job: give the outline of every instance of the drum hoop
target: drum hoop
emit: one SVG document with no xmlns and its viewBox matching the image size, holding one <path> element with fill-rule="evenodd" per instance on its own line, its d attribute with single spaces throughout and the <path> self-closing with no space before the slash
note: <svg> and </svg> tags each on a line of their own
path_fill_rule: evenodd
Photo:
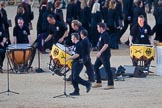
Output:
<svg viewBox="0 0 162 108">
<path fill-rule="evenodd" d="M 72 55 L 62 49 L 55 44 L 57 48 L 58 48 L 66 54 L 70 55 L 71 57 Z M 67 49 L 66 47 L 65 49 Z"/>
<path fill-rule="evenodd" d="M 33 49 L 31 47 L 27 47 L 26 49 L 21 48 L 19 49 L 14 48 L 16 49 L 9 49 L 7 48 L 8 51 L 12 50 L 16 51 L 23 50 L 28 50 Z"/>
<path fill-rule="evenodd" d="M 152 45 L 148 44 L 134 44 L 131 46 L 143 46 L 150 47 L 154 47 Z"/>
</svg>

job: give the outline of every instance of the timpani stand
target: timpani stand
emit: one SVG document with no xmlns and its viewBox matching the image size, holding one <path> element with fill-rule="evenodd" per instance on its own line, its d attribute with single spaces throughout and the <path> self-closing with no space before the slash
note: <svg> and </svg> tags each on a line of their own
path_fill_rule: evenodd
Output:
<svg viewBox="0 0 162 108">
<path fill-rule="evenodd" d="M 10 83 L 9 77 L 10 79 L 9 75 L 10 73 L 9 66 L 10 66 L 12 71 L 13 71 L 9 58 L 8 53 L 9 51 L 7 46 L 6 52 L 7 60 L 7 90 L 3 92 L 0 92 L 0 94 L 7 93 L 8 93 L 9 96 L 9 93 L 20 94 L 17 92 L 11 91 L 10 88 L 9 83 L 10 85 L 9 81 Z"/>
<path fill-rule="evenodd" d="M 40 51 L 38 49 L 38 68 L 37 68 L 34 70 L 38 73 L 41 73 L 45 71 L 40 67 Z"/>
<path fill-rule="evenodd" d="M 154 47 L 150 45 L 146 44 L 133 44 L 130 48 L 130 56 L 132 60 L 139 61 L 139 65 L 137 61 L 137 66 L 139 66 L 144 69 L 142 70 L 145 71 L 145 67 L 146 68 L 148 68 L 148 73 L 149 71 L 149 66 L 147 67 L 145 65 L 145 64 L 147 61 L 150 62 L 153 60 L 154 60 L 155 55 L 154 51 Z"/>
</svg>

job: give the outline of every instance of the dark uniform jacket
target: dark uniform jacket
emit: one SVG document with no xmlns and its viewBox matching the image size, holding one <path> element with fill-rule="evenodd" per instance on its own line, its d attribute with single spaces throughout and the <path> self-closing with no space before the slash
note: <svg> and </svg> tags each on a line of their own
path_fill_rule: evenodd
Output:
<svg viewBox="0 0 162 108">
<path fill-rule="evenodd" d="M 82 59 L 82 52 L 81 48 L 82 50 L 82 45 L 80 41 L 74 45 L 73 51 L 77 54 L 79 54 L 79 57 L 73 60 L 73 62 L 78 61 L 81 59 Z"/>
<path fill-rule="evenodd" d="M 64 34 L 67 29 L 67 26 L 63 23 L 58 21 L 57 20 L 55 24 L 50 24 L 49 27 L 49 34 L 52 34 L 53 36 L 53 43 L 57 43 L 58 41 Z"/>
<path fill-rule="evenodd" d="M 0 25 L 0 43 L 2 42 L 4 37 L 5 37 L 4 34 L 4 30 L 1 24 Z M 5 49 L 3 48 L 5 47 L 1 46 L 1 43 L 0 45 L 0 49 Z"/>
<path fill-rule="evenodd" d="M 145 24 L 144 25 L 142 28 L 137 24 L 135 24 L 132 28 L 130 34 L 132 37 L 133 35 L 133 43 L 136 44 L 150 44 L 149 37 L 150 35 L 151 37 L 152 32 L 151 31 L 151 27 L 149 25 Z"/>
<path fill-rule="evenodd" d="M 83 38 L 85 39 L 81 40 L 83 50 L 82 51 L 83 55 L 83 59 L 85 62 L 90 60 L 90 56 L 91 44 L 89 40 L 87 39 L 89 38 Z"/>
<path fill-rule="evenodd" d="M 21 29 L 19 26 L 15 26 L 13 32 L 13 36 L 16 36 L 17 40 L 17 43 L 29 43 L 28 36 L 29 34 L 30 36 L 30 32 L 28 27 L 24 25 Z"/>
<path fill-rule="evenodd" d="M 100 33 L 99 43 L 99 47 L 98 45 L 100 51 L 104 45 L 104 44 L 108 44 L 109 46 L 109 35 L 106 31 L 104 32 L 101 34 Z M 109 56 L 110 58 L 111 55 L 110 48 L 108 45 L 108 47 L 101 55 L 101 57 L 108 57 Z"/>
</svg>

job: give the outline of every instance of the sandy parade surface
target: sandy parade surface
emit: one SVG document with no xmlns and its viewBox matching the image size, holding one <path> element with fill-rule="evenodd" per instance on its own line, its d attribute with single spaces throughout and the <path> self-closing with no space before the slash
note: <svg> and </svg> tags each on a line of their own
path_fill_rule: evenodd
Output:
<svg viewBox="0 0 162 108">
<path fill-rule="evenodd" d="M 38 57 L 36 52 L 36 55 L 32 65 L 32 69 L 29 73 L 25 74 L 10 74 L 10 90 L 21 94 L 7 93 L 0 94 L 0 108 L 147 108 L 162 108 L 162 76 L 156 75 L 156 58 L 151 64 L 152 66 L 150 70 L 155 73 L 150 74 L 145 78 L 126 78 L 125 81 L 115 81 L 115 89 L 111 90 L 103 90 L 103 88 L 99 88 L 96 89 L 92 88 L 90 92 L 86 94 L 86 89 L 82 86 L 80 86 L 80 96 L 72 98 L 73 97 L 68 97 L 62 96 L 64 97 L 53 98 L 53 97 L 64 93 L 64 82 L 62 76 L 55 75 L 53 76 L 49 71 L 48 66 L 50 58 L 48 54 L 41 54 L 41 68 L 46 72 L 40 73 L 36 73 L 35 70 L 38 66 Z M 131 62 L 129 54 L 129 47 L 121 43 L 119 50 L 112 50 L 111 66 L 116 68 L 120 65 L 131 65 Z M 5 72 L 0 74 L 0 92 L 7 91 L 7 59 L 5 59 L 4 68 Z M 38 7 L 32 7 L 35 15 L 35 19 L 31 22 L 33 23 L 34 30 L 31 31 L 32 41 L 34 41 L 36 37 L 36 26 L 38 14 Z M 12 21 L 13 26 L 14 24 L 14 17 L 16 13 L 16 6 L 10 6 L 5 8 L 8 12 L 8 16 Z M 152 14 L 148 14 L 148 21 L 152 28 L 154 25 L 154 20 Z M 72 92 L 73 88 L 71 84 L 67 81 L 66 92 L 68 93 Z M 122 42 L 126 41 L 129 35 L 128 29 L 122 38 Z M 95 59 L 96 52 L 91 52 L 92 63 L 94 63 Z M 85 75 L 85 67 L 80 75 L 85 79 L 87 78 Z M 11 39 L 13 33 L 12 28 L 10 28 Z M 103 81 L 103 87 L 106 86 L 107 82 Z M 71 73 L 68 71 L 67 76 Z"/>
</svg>

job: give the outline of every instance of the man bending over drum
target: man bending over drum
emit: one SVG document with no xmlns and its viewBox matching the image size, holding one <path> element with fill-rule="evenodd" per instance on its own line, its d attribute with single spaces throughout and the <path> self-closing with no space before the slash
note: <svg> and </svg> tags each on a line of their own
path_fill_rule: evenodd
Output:
<svg viewBox="0 0 162 108">
<path fill-rule="evenodd" d="M 139 15 L 141 16 L 138 16 L 138 23 L 133 26 L 130 32 L 130 35 L 129 40 L 130 44 L 128 45 L 132 46 L 134 44 L 151 44 L 153 47 L 153 36 L 151 36 L 152 34 L 151 28 L 145 21 L 145 19 L 143 15 Z M 145 62 L 144 65 L 146 67 L 150 66 L 151 60 L 145 60 L 147 61 L 143 61 Z M 133 62 L 133 66 L 137 66 L 138 64 L 138 60 L 133 59 L 132 62 Z"/>
<path fill-rule="evenodd" d="M 13 30 L 14 42 L 12 43 L 16 44 L 20 43 L 24 44 L 27 43 L 31 43 L 30 31 L 28 27 L 29 26 L 24 25 L 24 21 L 20 16 L 17 21 L 18 25 L 15 26 Z"/>
<path fill-rule="evenodd" d="M 67 37 L 69 32 L 67 27 L 64 23 L 60 22 L 55 19 L 55 16 L 51 15 L 48 15 L 47 19 L 49 24 L 50 24 L 49 27 L 49 34 L 45 40 L 44 39 L 44 43 L 41 43 L 46 47 L 44 48 L 49 48 L 51 49 L 53 44 L 58 43 L 56 42 L 63 43 L 65 38 Z"/>
<path fill-rule="evenodd" d="M 70 92 L 70 95 L 75 96 L 76 96 L 80 95 L 79 90 L 79 84 L 80 84 L 86 87 L 86 92 L 88 93 L 90 91 L 91 87 L 91 83 L 85 80 L 84 80 L 79 76 L 83 68 L 82 52 L 81 50 L 82 48 L 82 44 L 79 42 L 80 38 L 79 39 L 79 34 L 76 33 L 72 33 L 71 35 L 71 39 L 74 44 L 75 44 L 73 50 L 75 53 L 74 55 L 66 59 L 67 61 L 69 60 L 73 60 L 72 63 L 72 84 L 74 88 L 74 90 L 71 94 Z"/>
</svg>

